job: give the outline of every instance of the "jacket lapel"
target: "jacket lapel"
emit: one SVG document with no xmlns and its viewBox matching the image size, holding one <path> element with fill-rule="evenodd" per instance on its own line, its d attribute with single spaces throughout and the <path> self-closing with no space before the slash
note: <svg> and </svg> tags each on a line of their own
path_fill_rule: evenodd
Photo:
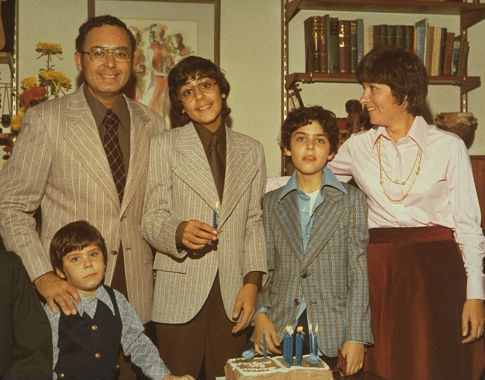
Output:
<svg viewBox="0 0 485 380">
<path fill-rule="evenodd" d="M 83 94 L 83 87 L 81 86 L 73 95 L 67 107 L 65 116 L 66 120 L 66 143 L 73 151 L 77 159 L 82 165 L 95 179 L 104 190 L 111 195 L 112 201 L 119 204 L 117 191 L 111 174 L 111 170 L 92 114 Z"/>
<path fill-rule="evenodd" d="M 177 138 L 175 150 L 180 157 L 177 158 L 177 164 L 173 169 L 176 175 L 183 181 L 207 203 L 210 207 L 214 208 L 219 199 L 213 178 L 205 152 L 199 137 L 193 125 L 190 124 L 179 129 L 180 134 Z"/>
<path fill-rule="evenodd" d="M 278 225 L 279 225 L 291 250 L 301 264 L 304 259 L 303 245 L 302 238 L 298 205 L 297 191 L 292 191 L 280 200 L 280 207 L 277 208 L 276 216 Z"/>
<path fill-rule="evenodd" d="M 330 186 L 323 187 L 324 199 L 323 203 L 319 205 L 315 211 L 315 213 L 310 236 L 307 246 L 304 265 L 300 270 L 305 270 L 311 263 L 321 252 L 322 249 L 327 243 L 336 228 L 339 224 L 346 211 L 347 206 L 343 201 L 345 198 L 342 192 Z"/>
<path fill-rule="evenodd" d="M 146 173 L 148 165 L 149 155 L 150 134 L 149 129 L 145 126 L 151 121 L 149 117 L 137 103 L 131 101 L 125 97 L 130 113 L 130 154 L 129 167 L 122 204 L 122 212 L 125 210 L 130 201 L 136 193 L 138 187 Z"/>
<path fill-rule="evenodd" d="M 258 169 L 252 161 L 252 157 L 249 153 L 252 148 L 247 145 L 247 140 L 241 138 L 241 136 L 230 129 L 226 127 L 226 165 L 225 180 L 222 206 L 220 211 L 219 220 L 220 226 L 222 226 L 234 209 L 257 173 Z"/>
</svg>

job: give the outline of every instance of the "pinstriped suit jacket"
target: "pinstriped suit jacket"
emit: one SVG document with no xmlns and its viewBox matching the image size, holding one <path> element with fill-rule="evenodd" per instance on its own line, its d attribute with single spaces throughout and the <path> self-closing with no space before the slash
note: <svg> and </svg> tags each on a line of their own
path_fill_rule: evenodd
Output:
<svg viewBox="0 0 485 380">
<path fill-rule="evenodd" d="M 52 269 L 49 258 L 49 245 L 54 234 L 61 226 L 73 221 L 83 219 L 97 227 L 105 238 L 108 251 L 108 260 L 105 282 L 110 285 L 117 256 L 110 253 L 117 251 L 121 240 L 123 244 L 128 295 L 131 303 L 143 322 L 148 321 L 151 313 L 152 287 L 152 250 L 142 238 L 140 226 L 147 172 L 149 142 L 152 135 L 162 133 L 164 125 L 163 119 L 144 106 L 126 98 L 131 118 L 130 137 L 130 161 L 123 201 L 121 206 L 106 155 L 91 111 L 81 88 L 73 94 L 43 103 L 28 110 L 24 117 L 22 129 L 8 165 L 0 174 L 0 232 L 7 248 L 16 252 L 21 256 L 31 278 L 35 279 Z M 35 222 L 31 214 L 41 205 L 42 223 L 40 237 L 35 230 Z"/>
<path fill-rule="evenodd" d="M 264 153 L 260 143 L 249 137 L 226 128 L 227 153 L 224 191 L 222 204 L 219 210 L 218 227 L 222 230 L 216 250 L 195 258 L 183 250 L 177 250 L 175 243 L 176 229 L 182 221 L 193 219 L 212 224 L 213 211 L 218 200 L 217 192 L 204 148 L 192 123 L 153 138 L 151 143 L 149 170 L 144 214 L 142 221 L 143 236 L 157 249 L 154 265 L 156 276 L 154 295 L 153 320 L 163 323 L 184 323 L 192 319 L 203 306 L 218 270 L 225 310 L 230 320 L 237 294 L 243 284 L 243 278 L 249 271 L 266 271 L 266 251 L 261 213 L 261 203 L 266 179 Z"/>
<path fill-rule="evenodd" d="M 367 219 L 367 204 L 364 194 L 355 187 L 346 184 L 347 194 L 330 186 L 324 186 L 322 190 L 325 201 L 315 209 L 311 233 L 307 246 L 307 250 L 304 254 L 299 217 L 298 203 L 296 190 L 291 192 L 279 201 L 281 188 L 265 194 L 263 212 L 268 254 L 268 277 L 262 291 L 258 296 L 257 307 L 265 306 L 269 308 L 269 317 L 273 322 L 280 338 L 283 337 L 285 327 L 293 323 L 303 294 L 307 303 L 307 313 L 309 320 L 313 325 L 318 324 L 318 344 L 321 351 L 328 356 L 335 357 L 343 343 L 348 340 L 369 343 L 373 342 L 370 324 L 366 252 L 368 240 Z"/>
</svg>

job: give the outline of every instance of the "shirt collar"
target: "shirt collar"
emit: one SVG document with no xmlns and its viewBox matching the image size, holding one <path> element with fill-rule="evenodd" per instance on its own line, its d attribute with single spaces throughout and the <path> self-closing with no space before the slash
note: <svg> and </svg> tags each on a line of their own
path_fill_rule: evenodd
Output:
<svg viewBox="0 0 485 380">
<path fill-rule="evenodd" d="M 330 186 L 346 194 L 347 192 L 343 184 L 339 181 L 331 170 L 325 166 L 323 169 L 323 173 L 320 188 L 321 191 L 325 186 Z M 297 174 L 295 170 L 287 183 L 283 188 L 280 194 L 279 198 L 280 202 L 286 195 L 295 190 L 297 191 L 301 191 L 298 186 L 297 179 Z"/>
<path fill-rule="evenodd" d="M 425 154 L 427 145 L 427 136 L 428 124 L 422 116 L 416 116 L 410 129 L 407 136 L 415 142 L 421 149 Z M 388 140 L 391 140 L 386 128 L 382 126 L 375 126 L 373 129 L 373 145 L 375 145 L 378 139 L 382 136 Z"/>
<path fill-rule="evenodd" d="M 83 88 L 83 92 L 89 107 L 90 108 L 98 128 L 101 124 L 108 109 L 92 95 L 87 86 L 84 83 Z M 120 120 L 122 128 L 126 128 L 126 126 L 130 124 L 130 116 L 127 104 L 123 96 L 120 94 L 115 102 L 111 108 L 112 111 L 117 114 Z"/>
<path fill-rule="evenodd" d="M 75 304 L 77 311 L 81 317 L 88 308 L 91 303 L 95 302 L 100 301 L 104 303 L 111 311 L 115 315 L 114 307 L 112 303 L 111 299 L 104 286 L 100 285 L 96 291 L 94 296 L 91 298 L 85 296 L 81 294 L 80 295 L 81 300 L 81 304 Z"/>
</svg>

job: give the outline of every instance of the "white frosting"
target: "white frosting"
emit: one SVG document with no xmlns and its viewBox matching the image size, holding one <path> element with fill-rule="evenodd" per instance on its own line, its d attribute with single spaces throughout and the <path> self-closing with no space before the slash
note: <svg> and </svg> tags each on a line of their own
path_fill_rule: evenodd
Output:
<svg viewBox="0 0 485 380">
<path fill-rule="evenodd" d="M 303 370 L 320 371 L 324 370 L 325 371 L 329 370 L 328 365 L 323 361 L 317 366 L 304 365 L 300 366 L 293 365 L 292 367 L 287 367 L 283 362 L 282 357 L 270 357 L 265 360 L 260 357 L 248 360 L 237 358 L 228 360 L 227 364 L 231 367 L 232 371 L 237 372 L 249 377 L 267 374 L 282 373 L 287 373 L 292 371 Z"/>
</svg>

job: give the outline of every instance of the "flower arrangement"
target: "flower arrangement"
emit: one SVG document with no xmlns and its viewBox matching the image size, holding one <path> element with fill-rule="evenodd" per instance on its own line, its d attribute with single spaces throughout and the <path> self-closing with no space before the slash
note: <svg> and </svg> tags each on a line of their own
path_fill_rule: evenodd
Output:
<svg viewBox="0 0 485 380">
<path fill-rule="evenodd" d="M 71 81 L 64 73 L 54 70 L 53 57 L 57 57 L 58 59 L 62 59 L 62 46 L 58 43 L 54 43 L 38 42 L 35 49 L 38 54 L 37 58 L 46 57 L 46 67 L 39 70 L 38 77 L 32 76 L 24 78 L 21 82 L 21 92 L 18 97 L 19 111 L 13 118 L 11 122 L 10 128 L 13 135 L 12 146 L 21 127 L 21 121 L 28 108 L 46 100 L 64 95 L 71 89 Z M 5 145 L 4 150 L 6 154 L 3 158 L 4 159 L 3 166 L 5 166 L 11 152 L 12 147 Z"/>
<path fill-rule="evenodd" d="M 37 58 L 46 57 L 46 68 L 39 70 L 38 79 L 38 83 L 36 77 L 32 76 L 23 79 L 21 83 L 22 92 L 19 96 L 20 116 L 30 107 L 41 102 L 54 97 L 58 97 L 60 94 L 65 95 L 67 90 L 71 89 L 71 81 L 66 75 L 61 72 L 54 70 L 54 66 L 51 59 L 55 56 L 62 60 L 62 46 L 57 43 L 51 43 L 39 42 L 36 46 L 36 52 L 39 53 Z"/>
</svg>

